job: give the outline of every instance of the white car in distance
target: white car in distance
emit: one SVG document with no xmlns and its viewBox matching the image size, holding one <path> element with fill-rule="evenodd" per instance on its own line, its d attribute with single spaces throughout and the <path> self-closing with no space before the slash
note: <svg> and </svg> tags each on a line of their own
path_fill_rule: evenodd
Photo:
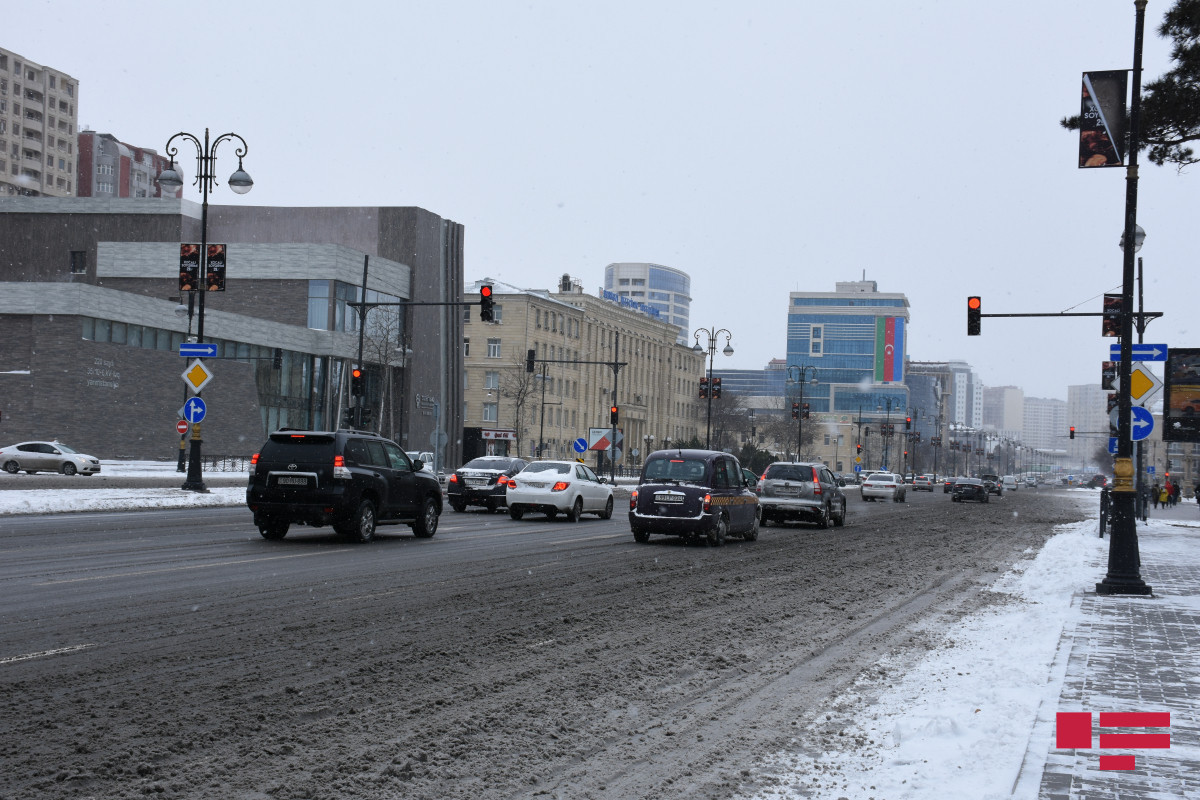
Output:
<svg viewBox="0 0 1200 800">
<path fill-rule="evenodd" d="M 899 475 L 885 472 L 874 472 L 862 483 L 861 492 L 864 501 L 873 501 L 877 499 L 888 499 L 894 502 L 906 502 L 906 487 Z"/>
<path fill-rule="evenodd" d="M 529 464 L 520 472 L 509 480 L 506 496 L 510 517 L 519 521 L 526 512 L 542 512 L 550 519 L 563 512 L 571 522 L 577 522 L 583 513 L 593 513 L 606 520 L 611 517 L 614 504 L 613 487 L 584 464 L 570 461 L 537 461 Z"/>
</svg>

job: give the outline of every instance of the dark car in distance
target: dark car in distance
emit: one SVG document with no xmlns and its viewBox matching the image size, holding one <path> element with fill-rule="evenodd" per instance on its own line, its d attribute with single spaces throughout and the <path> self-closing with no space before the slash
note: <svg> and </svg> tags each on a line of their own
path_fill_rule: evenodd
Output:
<svg viewBox="0 0 1200 800">
<path fill-rule="evenodd" d="M 469 505 L 484 506 L 490 514 L 507 506 L 507 489 L 509 481 L 530 463 L 523 459 L 505 456 L 483 456 L 471 460 L 448 477 L 446 491 L 449 504 L 457 512 L 463 512 Z"/>
<path fill-rule="evenodd" d="M 989 492 L 987 487 L 981 479 L 960 477 L 956 480 L 951 497 L 952 502 L 961 502 L 969 500 L 985 503 L 989 503 Z"/>
<path fill-rule="evenodd" d="M 652 533 L 682 537 L 690 541 L 697 541 L 702 537 L 713 547 L 724 545 L 727 535 L 740 535 L 744 540 L 754 541 L 758 535 L 760 520 L 759 498 L 736 458 L 728 453 L 707 450 L 673 449 L 652 452 L 645 460 L 637 486 L 630 494 L 629 523 L 636 542 L 646 543 Z"/>
<path fill-rule="evenodd" d="M 436 531 L 442 507 L 441 487 L 436 477 L 422 470 L 422 461 L 412 461 L 397 444 L 374 433 L 355 430 L 319 431 L 284 429 L 272 433 L 252 460 L 245 499 L 261 535 L 268 540 L 282 540 L 293 523 L 317 527 L 330 525 L 342 536 L 365 543 L 373 539 L 378 524 L 409 524 L 417 538 L 431 538 Z"/>
</svg>

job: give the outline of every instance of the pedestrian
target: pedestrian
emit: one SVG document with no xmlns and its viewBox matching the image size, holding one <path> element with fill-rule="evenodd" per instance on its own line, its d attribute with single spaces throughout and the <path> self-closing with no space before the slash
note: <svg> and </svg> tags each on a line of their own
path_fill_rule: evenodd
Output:
<svg viewBox="0 0 1200 800">
<path fill-rule="evenodd" d="M 1173 484 L 1168 478 L 1164 485 L 1161 501 L 1165 507 L 1169 505 L 1173 490 Z"/>
<path fill-rule="evenodd" d="M 1179 484 L 1175 483 L 1173 486 L 1171 500 L 1171 506 L 1177 506 L 1180 500 L 1181 488 Z"/>
<path fill-rule="evenodd" d="M 1160 484 L 1156 481 L 1153 485 L 1151 495 L 1153 505 L 1157 510 L 1160 499 L 1161 489 Z"/>
<path fill-rule="evenodd" d="M 1200 480 L 1198 480 L 1195 485 L 1193 491 L 1193 500 L 1194 498 L 1199 505 L 1200 503 Z"/>
</svg>

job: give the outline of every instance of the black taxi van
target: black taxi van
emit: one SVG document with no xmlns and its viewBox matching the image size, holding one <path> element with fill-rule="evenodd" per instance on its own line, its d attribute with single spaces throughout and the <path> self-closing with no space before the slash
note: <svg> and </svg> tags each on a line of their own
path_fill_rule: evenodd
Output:
<svg viewBox="0 0 1200 800">
<path fill-rule="evenodd" d="M 707 450 L 673 449 L 652 452 L 647 458 L 641 472 L 638 486 L 631 492 L 629 521 L 635 540 L 640 543 L 648 541 L 651 534 L 680 536 L 690 540 L 705 538 L 710 546 L 722 546 L 727 535 L 739 535 L 750 542 L 757 538 L 760 519 L 759 501 L 753 487 L 746 479 L 736 458 L 728 453 Z"/>
</svg>

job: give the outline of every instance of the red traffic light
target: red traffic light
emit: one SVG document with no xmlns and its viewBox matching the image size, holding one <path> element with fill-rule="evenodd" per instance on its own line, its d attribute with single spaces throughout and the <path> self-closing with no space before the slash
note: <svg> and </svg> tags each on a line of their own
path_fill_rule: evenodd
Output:
<svg viewBox="0 0 1200 800">
<path fill-rule="evenodd" d="M 351 374 L 353 378 L 358 379 L 362 378 L 362 370 L 358 368 L 354 368 Z"/>
<path fill-rule="evenodd" d="M 973 310 L 977 310 L 981 308 L 981 301 L 980 297 L 976 296 L 972 296 L 968 298 L 968 308 Z"/>
<path fill-rule="evenodd" d="M 492 296 L 492 287 L 489 285 L 482 285 L 480 288 L 480 293 L 481 297 L 487 298 Z"/>
</svg>

